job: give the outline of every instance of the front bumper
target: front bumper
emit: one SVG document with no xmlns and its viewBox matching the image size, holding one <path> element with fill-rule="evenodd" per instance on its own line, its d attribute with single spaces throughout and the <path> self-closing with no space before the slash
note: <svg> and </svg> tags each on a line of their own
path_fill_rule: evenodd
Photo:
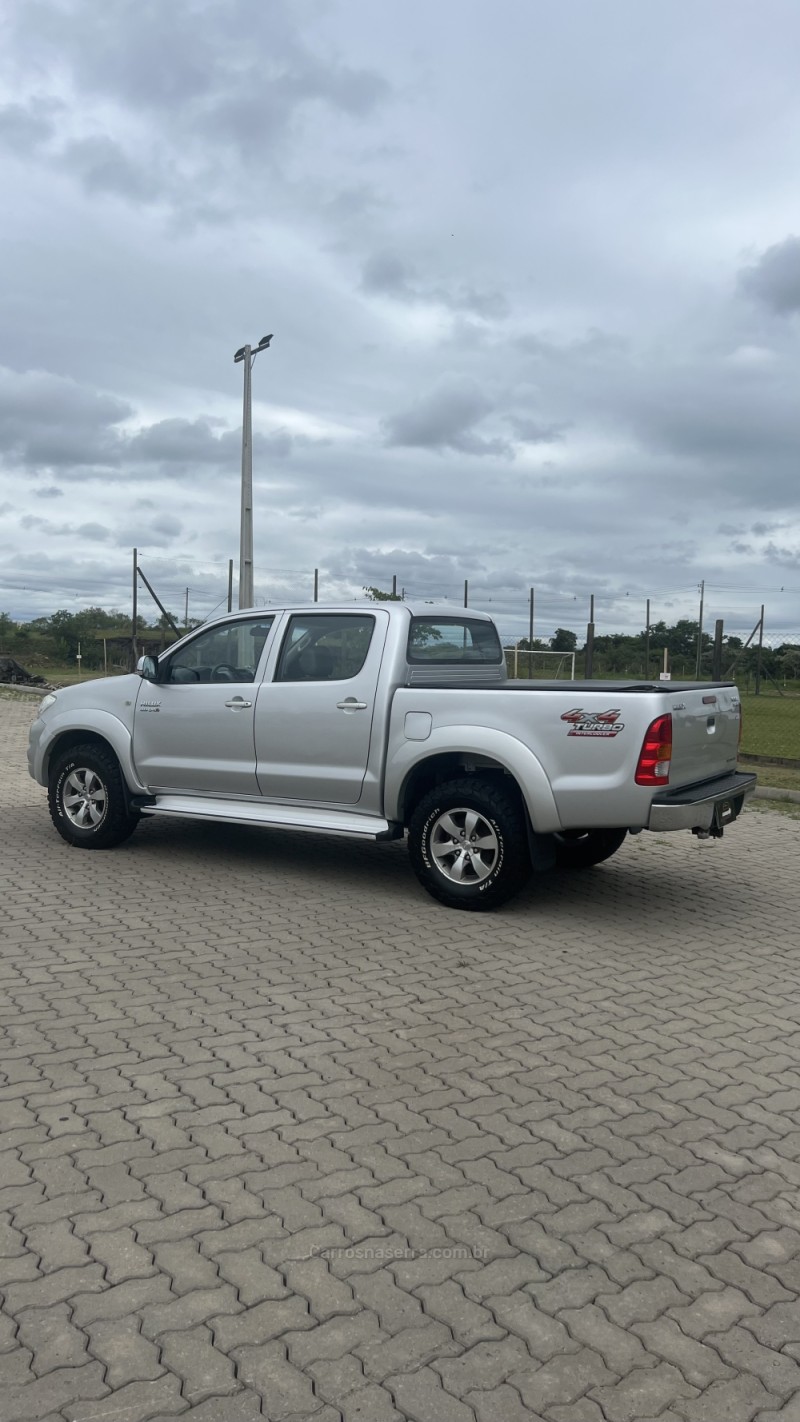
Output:
<svg viewBox="0 0 800 1422">
<path fill-rule="evenodd" d="M 746 800 L 755 790 L 757 778 L 754 774 L 735 772 L 726 776 L 692 787 L 680 789 L 657 796 L 652 802 L 647 829 L 660 832 L 686 829 L 704 832 L 719 831 L 738 816 Z"/>
</svg>

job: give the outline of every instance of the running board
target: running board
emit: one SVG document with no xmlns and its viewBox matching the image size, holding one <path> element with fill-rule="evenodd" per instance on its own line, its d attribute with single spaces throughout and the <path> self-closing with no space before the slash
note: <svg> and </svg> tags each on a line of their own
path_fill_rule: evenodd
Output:
<svg viewBox="0 0 800 1422">
<path fill-rule="evenodd" d="M 398 838 L 402 833 L 401 827 L 381 817 L 336 810 L 311 809 L 262 802 L 258 803 L 173 794 L 161 795 L 150 801 L 133 802 L 133 807 L 148 815 L 163 815 L 188 819 L 294 830 L 372 840 Z"/>
</svg>

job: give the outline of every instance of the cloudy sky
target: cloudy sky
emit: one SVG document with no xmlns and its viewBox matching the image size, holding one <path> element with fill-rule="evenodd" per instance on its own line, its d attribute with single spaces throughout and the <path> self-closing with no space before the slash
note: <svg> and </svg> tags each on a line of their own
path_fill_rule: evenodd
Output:
<svg viewBox="0 0 800 1422">
<path fill-rule="evenodd" d="M 64 0 L 5 0 L 0 48 L 0 608 L 20 618 L 96 604 L 129 608 L 131 549 L 171 610 L 206 615 L 225 599 L 228 558 L 238 558 L 241 379 L 235 348 L 275 332 L 254 368 L 255 592 L 258 603 L 310 598 L 316 566 L 323 599 L 358 596 L 363 584 L 402 585 L 415 597 L 470 601 L 495 611 L 504 633 L 526 632 L 528 587 L 536 587 L 536 633 L 585 624 L 592 592 L 599 631 L 640 628 L 648 595 L 655 619 L 694 614 L 701 580 L 706 579 L 706 616 L 749 631 L 765 602 L 769 638 L 800 637 L 800 200 L 798 190 L 800 8 L 794 0 L 683 0 L 669 5 L 630 0 Z"/>
</svg>

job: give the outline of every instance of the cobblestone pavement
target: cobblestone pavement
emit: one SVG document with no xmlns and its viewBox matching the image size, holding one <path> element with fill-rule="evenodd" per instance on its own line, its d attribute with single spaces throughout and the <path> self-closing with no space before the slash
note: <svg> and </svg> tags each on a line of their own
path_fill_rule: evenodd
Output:
<svg viewBox="0 0 800 1422">
<path fill-rule="evenodd" d="M 7 1422 L 152 1422 L 180 1415 L 195 1422 L 391 1422 L 643 1422 L 796 1422 L 800 1417 L 800 824 L 751 813 L 717 846 L 681 836 L 639 837 L 603 868 L 537 886 L 504 912 L 484 919 L 440 909 L 416 885 L 401 845 L 362 846 L 216 827 L 148 823 L 114 853 L 72 851 L 56 835 L 23 760 L 29 707 L 0 701 L 1 932 L 0 1239 L 0 1416 Z"/>
</svg>

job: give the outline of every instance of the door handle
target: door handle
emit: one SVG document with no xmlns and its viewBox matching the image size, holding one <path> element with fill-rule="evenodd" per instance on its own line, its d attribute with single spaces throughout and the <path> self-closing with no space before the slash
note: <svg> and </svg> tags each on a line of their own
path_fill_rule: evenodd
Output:
<svg viewBox="0 0 800 1422">
<path fill-rule="evenodd" d="M 355 697 L 350 697 L 337 703 L 337 708 L 346 712 L 350 711 L 363 710 L 368 709 L 367 703 L 363 701 L 358 701 Z"/>
<path fill-rule="evenodd" d="M 225 703 L 226 708 L 233 709 L 246 709 L 252 707 L 252 702 L 238 696 Z"/>
</svg>

